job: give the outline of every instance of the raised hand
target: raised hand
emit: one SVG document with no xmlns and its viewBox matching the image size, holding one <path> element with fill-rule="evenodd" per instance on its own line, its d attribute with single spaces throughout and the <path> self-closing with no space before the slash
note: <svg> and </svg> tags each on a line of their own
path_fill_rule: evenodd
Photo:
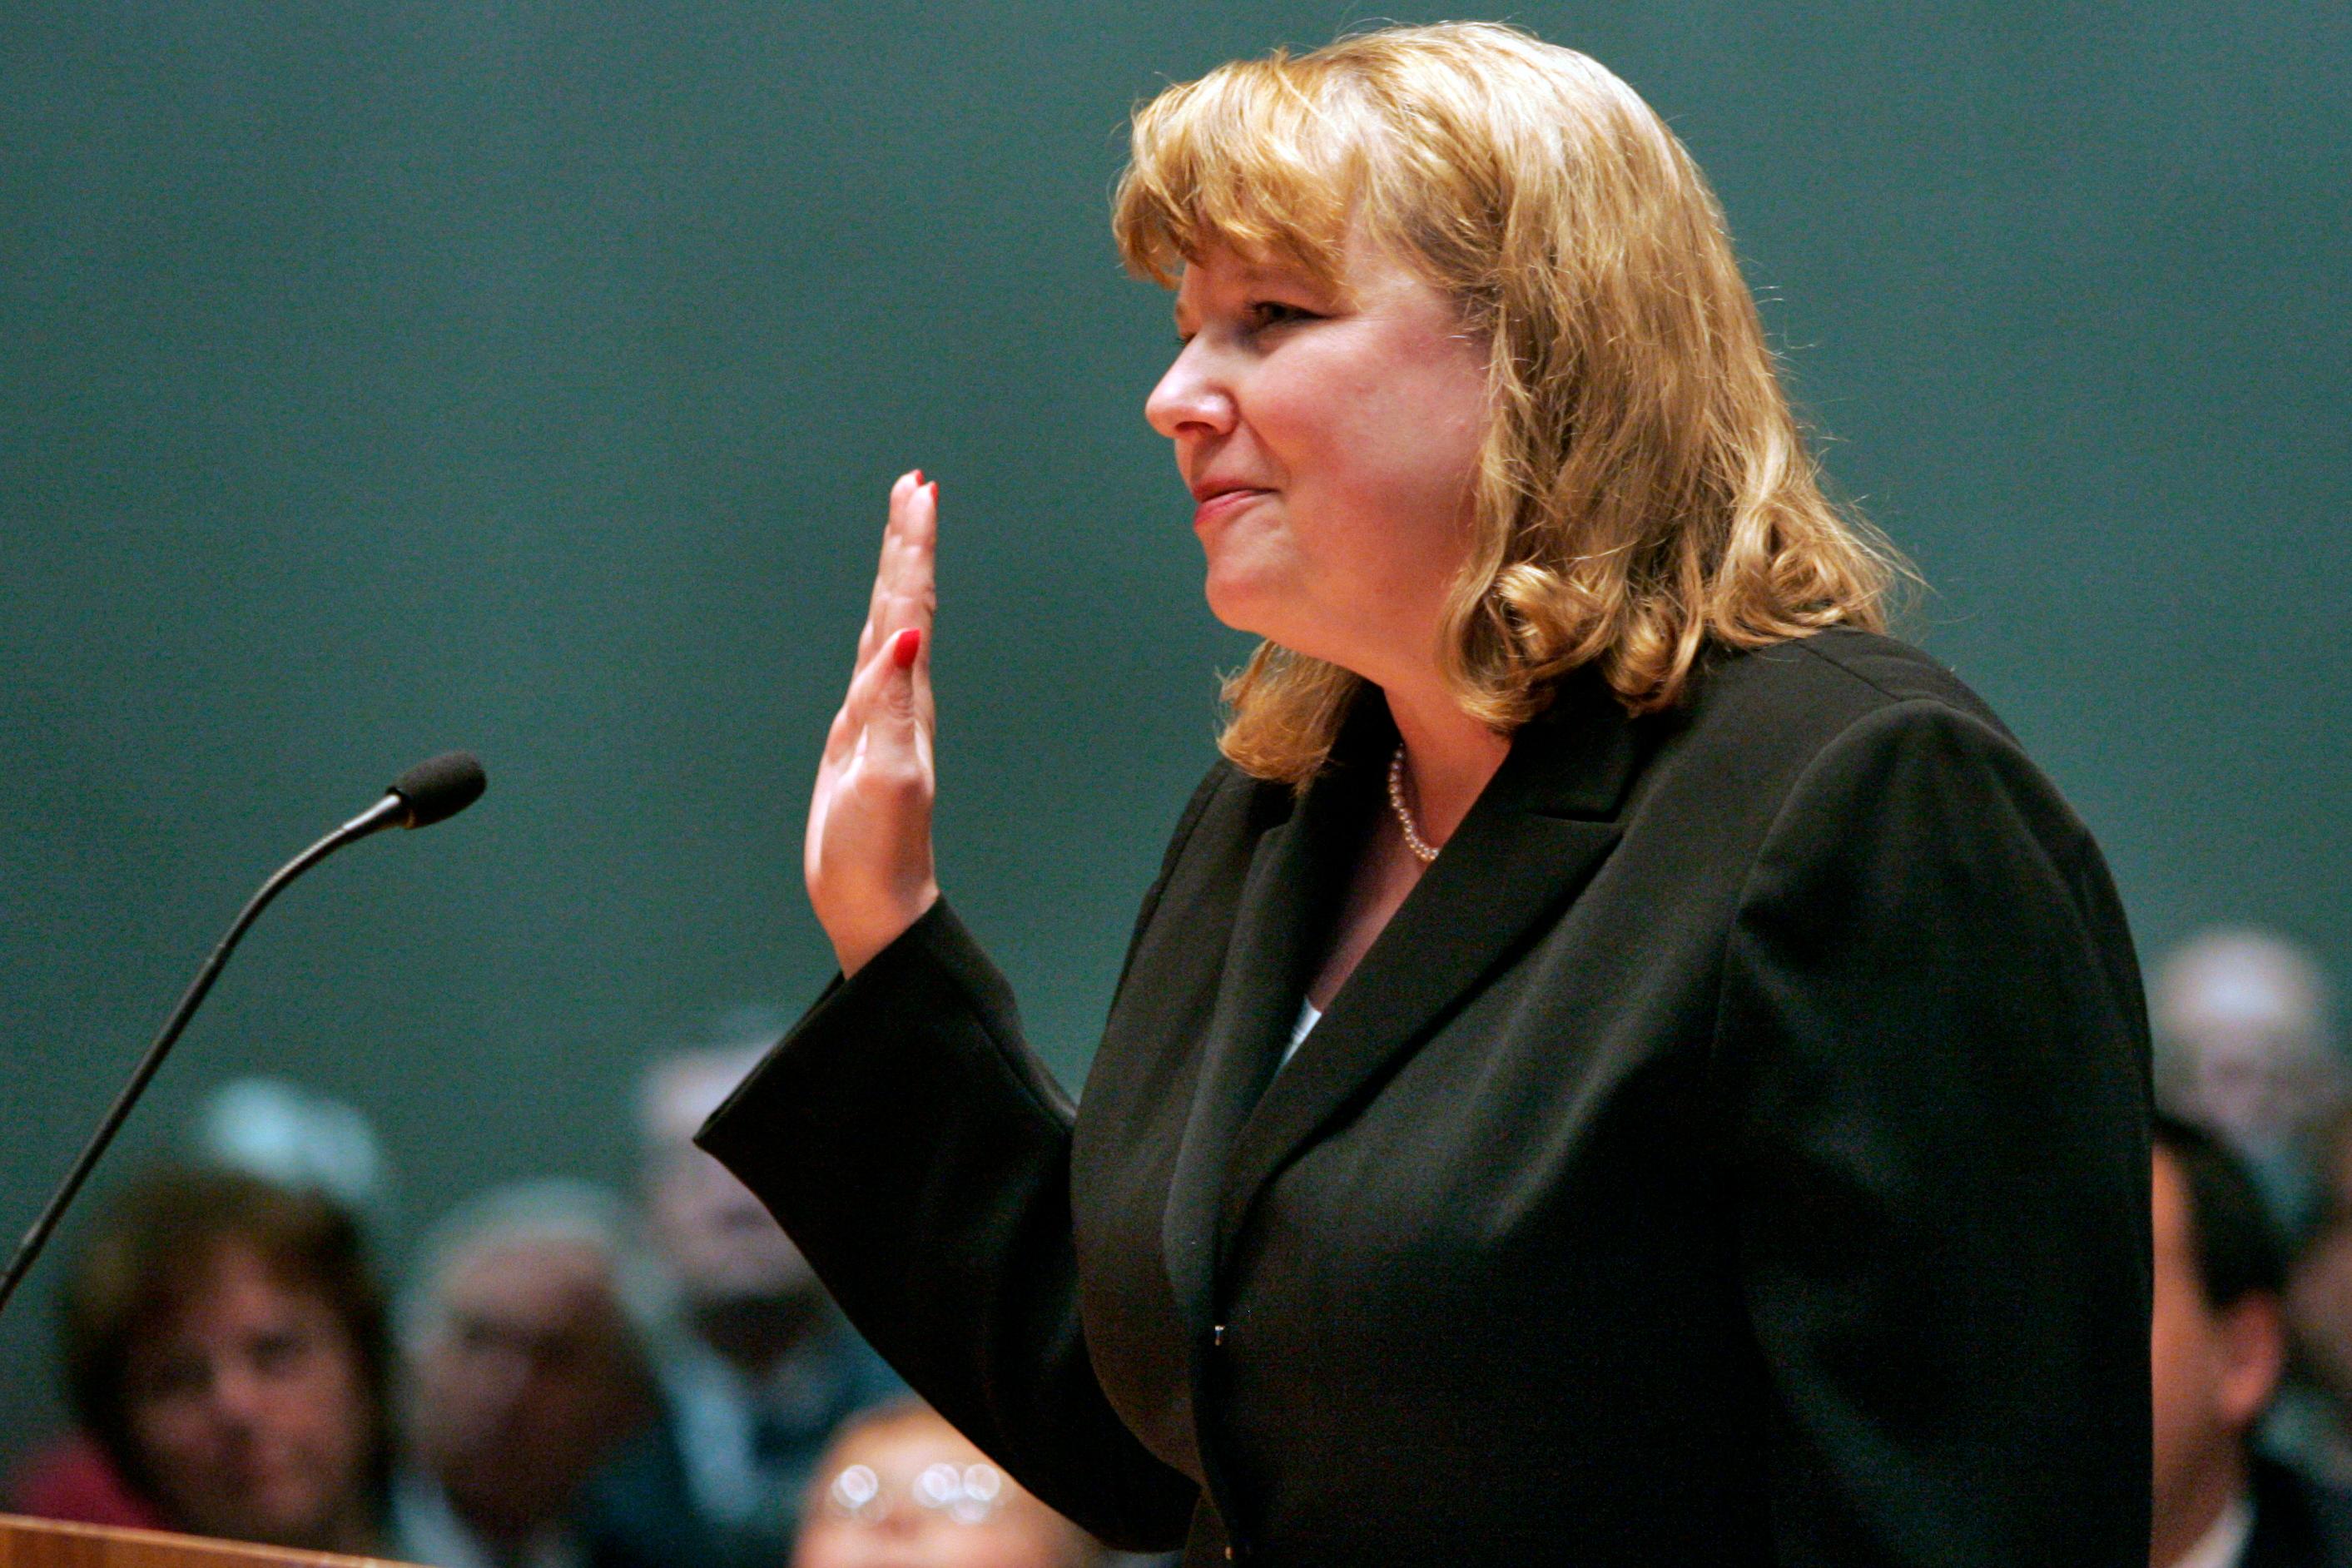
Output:
<svg viewBox="0 0 2352 1568">
<path fill-rule="evenodd" d="M 916 470 L 894 484 L 873 595 L 845 699 L 830 727 L 814 790 L 804 847 L 804 875 L 814 910 L 831 941 L 845 975 L 855 973 L 920 917 L 939 897 L 929 829 L 936 783 L 933 745 L 935 713 L 929 677 L 930 642 L 935 604 L 937 489 Z"/>
</svg>

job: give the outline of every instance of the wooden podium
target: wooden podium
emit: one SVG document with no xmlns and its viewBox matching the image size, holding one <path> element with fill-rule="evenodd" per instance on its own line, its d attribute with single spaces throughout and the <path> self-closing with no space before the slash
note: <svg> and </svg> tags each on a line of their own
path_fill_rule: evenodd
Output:
<svg viewBox="0 0 2352 1568">
<path fill-rule="evenodd" d="M 56 1522 L 0 1514 L 0 1568 L 403 1568 L 387 1561 L 258 1546 L 154 1531 Z"/>
</svg>

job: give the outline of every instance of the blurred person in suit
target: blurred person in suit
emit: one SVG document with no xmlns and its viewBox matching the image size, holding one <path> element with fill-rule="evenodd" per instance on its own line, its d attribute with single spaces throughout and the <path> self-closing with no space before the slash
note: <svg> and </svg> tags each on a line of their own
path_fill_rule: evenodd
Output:
<svg viewBox="0 0 2352 1568">
<path fill-rule="evenodd" d="M 801 1254 L 757 1199 L 713 1158 L 693 1145 L 692 1135 L 786 1022 L 758 1009 L 741 1009 L 719 1021 L 715 1045 L 668 1051 L 649 1062 L 640 1080 L 637 1111 L 643 1159 L 643 1202 L 648 1236 L 680 1294 L 681 1331 L 667 1338 L 655 1367 L 663 1417 L 598 1477 L 593 1505 L 604 1530 L 654 1551 L 692 1535 L 698 1563 L 772 1566 L 787 1555 L 803 1493 L 820 1455 L 845 1419 L 904 1394 L 904 1385 L 843 1318 Z"/>
<path fill-rule="evenodd" d="M 845 1426 L 824 1457 L 803 1510 L 803 1521 L 792 1568 L 1094 1568 L 1106 1561 L 1099 1546 L 1076 1527 L 1029 1494 L 931 1408 L 911 1398 L 868 1412 Z"/>
<path fill-rule="evenodd" d="M 634 1239 L 625 1208 L 608 1194 L 576 1182 L 543 1181 L 495 1189 L 452 1213 L 426 1241 L 421 1271 L 401 1310 L 405 1455 L 392 1491 L 399 1554 L 435 1568 L 629 1568 L 654 1562 L 597 1531 L 586 1510 L 586 1489 L 598 1468 L 656 1416 L 651 1349 L 669 1314 L 666 1283 Z"/>
<path fill-rule="evenodd" d="M 2291 1235 L 2306 1226 L 2317 1194 L 2312 1178 L 2312 1138 L 2346 1099 L 2352 1079 L 2332 1037 L 2329 990 L 2325 974 L 2308 952 L 2280 937 L 2257 931 L 2222 929 L 2204 931 L 2175 949 L 2157 969 L 2151 989 L 2156 1079 L 2159 1102 L 2167 1110 L 2219 1134 L 2247 1166 L 2282 1224 Z"/>
<path fill-rule="evenodd" d="M 2347 1107 L 2313 1135 L 2312 1178 L 2314 1211 L 2291 1262 L 2287 1299 L 2291 1352 L 2287 1385 L 2273 1413 L 2266 1436 L 2271 1446 L 2292 1459 L 2305 1474 L 2341 1486 L 2352 1487 L 2352 1107 Z"/>
<path fill-rule="evenodd" d="M 106 1213 L 66 1283 L 61 1334 L 68 1394 L 79 1423 L 148 1518 L 99 1522 L 152 1522 L 182 1532 L 307 1550 L 373 1554 L 383 1549 L 384 1489 L 391 1450 L 385 1394 L 387 1337 L 382 1297 L 351 1215 L 320 1194 L 286 1189 L 241 1172 L 168 1166 L 139 1178 Z"/>
<path fill-rule="evenodd" d="M 2219 1138 L 2189 1123 L 2160 1116 L 2155 1126 L 2152 1182 L 2154 1289 L 2150 1332 L 2153 1457 L 2151 1568 L 2333 1568 L 2352 1563 L 2352 1496 L 2312 1482 L 2256 1449 L 2252 1435 L 2279 1385 L 2286 1342 L 2282 1300 L 2286 1268 L 2276 1227 L 2251 1176 Z"/>
<path fill-rule="evenodd" d="M 256 1075 L 230 1079 L 208 1093 L 198 1105 L 189 1128 L 191 1157 L 198 1164 L 243 1171 L 289 1190 L 316 1192 L 351 1215 L 365 1234 L 381 1235 L 390 1221 L 395 1183 L 372 1121 L 355 1106 L 289 1079 Z"/>
</svg>

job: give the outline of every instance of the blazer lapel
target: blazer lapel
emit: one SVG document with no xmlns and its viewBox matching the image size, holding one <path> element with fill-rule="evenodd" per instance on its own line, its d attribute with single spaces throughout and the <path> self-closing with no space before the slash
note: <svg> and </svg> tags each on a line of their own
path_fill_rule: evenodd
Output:
<svg viewBox="0 0 2352 1568">
<path fill-rule="evenodd" d="M 1545 714 L 1521 730 L 1505 763 L 1448 844 L 1373 944 L 1297 1054 L 1255 1101 L 1231 1144 L 1218 1204 L 1214 1258 L 1237 1237 L 1257 1194 L 1331 1118 L 1371 1091 L 1391 1065 L 1415 1047 L 1549 915 L 1588 880 L 1618 840 L 1617 810 L 1640 761 L 1645 737 L 1595 679 L 1570 684 Z"/>
<path fill-rule="evenodd" d="M 1178 1309 L 1198 1342 L 1209 1326 L 1213 1297 L 1216 1205 L 1236 1133 L 1275 1074 L 1298 1012 L 1307 960 L 1327 925 L 1354 835 L 1321 782 L 1285 819 L 1261 835 L 1254 850 L 1231 933 L 1194 1093 L 1171 1176 L 1162 1237 L 1169 1278 Z"/>
</svg>

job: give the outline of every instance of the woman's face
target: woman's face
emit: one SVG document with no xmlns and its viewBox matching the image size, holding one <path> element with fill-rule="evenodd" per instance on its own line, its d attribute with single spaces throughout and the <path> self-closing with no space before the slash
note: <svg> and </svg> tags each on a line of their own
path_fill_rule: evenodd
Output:
<svg viewBox="0 0 2352 1568">
<path fill-rule="evenodd" d="M 1148 421 L 1173 442 L 1179 467 L 1196 500 L 1194 527 L 1206 553 L 1208 603 L 1222 622 L 1385 684 L 1433 668 L 1442 604 L 1468 548 L 1475 474 L 1486 419 L 1485 346 L 1463 331 L 1451 302 L 1398 256 L 1360 242 L 1349 245 L 1339 287 L 1323 288 L 1295 265 L 1213 249 L 1186 267 L 1175 301 L 1181 351 L 1146 402 Z"/>
<path fill-rule="evenodd" d="M 235 1246 L 219 1254 L 208 1282 L 159 1333 L 133 1349 L 125 1374 L 131 1435 L 174 1523 L 195 1533 L 284 1545 L 349 1549 L 369 1526 L 368 1468 L 374 1438 L 374 1406 L 350 1336 L 331 1308 L 315 1295 L 283 1287 L 251 1250 Z"/>
</svg>

